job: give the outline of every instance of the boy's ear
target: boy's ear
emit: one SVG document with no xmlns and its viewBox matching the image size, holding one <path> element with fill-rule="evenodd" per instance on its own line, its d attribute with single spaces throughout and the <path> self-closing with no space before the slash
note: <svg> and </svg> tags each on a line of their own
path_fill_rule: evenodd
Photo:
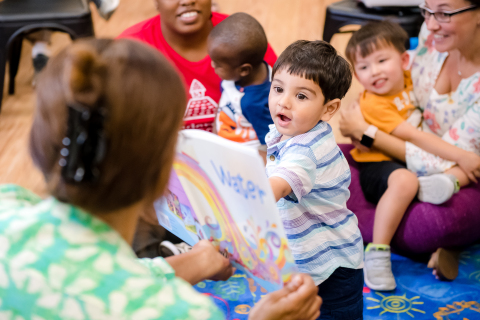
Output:
<svg viewBox="0 0 480 320">
<path fill-rule="evenodd" d="M 410 62 L 410 57 L 408 52 L 406 51 L 401 55 L 401 59 L 402 69 L 404 70 L 408 70 Z"/>
<path fill-rule="evenodd" d="M 321 118 L 322 121 L 329 121 L 339 109 L 341 104 L 341 100 L 337 98 L 330 101 L 325 105 L 326 108 L 324 113 Z"/>
<path fill-rule="evenodd" d="M 243 64 L 239 67 L 240 71 L 240 76 L 243 77 L 248 76 L 251 72 L 253 69 L 252 65 L 248 63 L 244 63 L 246 64 Z"/>
</svg>

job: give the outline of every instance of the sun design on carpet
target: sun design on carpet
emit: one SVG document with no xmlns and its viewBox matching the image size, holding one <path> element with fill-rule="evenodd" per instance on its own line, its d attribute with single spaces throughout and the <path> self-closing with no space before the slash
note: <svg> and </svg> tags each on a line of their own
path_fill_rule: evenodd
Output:
<svg viewBox="0 0 480 320">
<path fill-rule="evenodd" d="M 415 308 L 415 305 L 419 305 L 424 304 L 424 302 L 418 301 L 413 301 L 420 298 L 418 295 L 410 299 L 407 298 L 405 293 L 403 296 L 386 296 L 378 292 L 374 292 L 383 299 L 379 300 L 371 297 L 367 297 L 367 300 L 373 301 L 379 303 L 378 305 L 367 307 L 367 309 L 382 309 L 379 315 L 380 316 L 387 312 L 397 314 L 401 313 L 405 313 L 414 318 L 415 316 L 410 312 L 413 311 L 425 314 L 425 311 L 421 310 Z"/>
</svg>

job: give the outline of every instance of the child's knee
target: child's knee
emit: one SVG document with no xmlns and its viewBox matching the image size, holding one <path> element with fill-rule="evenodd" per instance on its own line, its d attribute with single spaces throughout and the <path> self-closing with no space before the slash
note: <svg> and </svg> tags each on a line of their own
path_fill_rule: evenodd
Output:
<svg viewBox="0 0 480 320">
<path fill-rule="evenodd" d="M 416 174 L 406 169 L 398 169 L 391 173 L 388 180 L 388 188 L 392 188 L 397 189 L 403 194 L 411 194 L 415 195 L 418 190 L 418 179 Z"/>
</svg>

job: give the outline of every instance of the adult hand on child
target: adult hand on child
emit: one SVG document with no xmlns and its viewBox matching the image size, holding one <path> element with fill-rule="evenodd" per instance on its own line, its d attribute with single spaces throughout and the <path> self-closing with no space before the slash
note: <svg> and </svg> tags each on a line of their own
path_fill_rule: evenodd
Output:
<svg viewBox="0 0 480 320">
<path fill-rule="evenodd" d="M 313 320 L 318 318 L 320 314 L 320 307 L 322 302 L 321 298 L 317 295 L 318 289 L 315 285 L 312 278 L 308 275 L 304 274 L 296 274 L 292 280 L 281 289 L 264 296 L 252 309 L 249 316 L 249 320 L 275 320 L 279 319 L 286 320 Z"/>
<path fill-rule="evenodd" d="M 350 105 L 340 110 L 340 117 L 339 124 L 340 130 L 343 135 L 347 137 L 353 138 L 359 141 L 362 139 L 363 134 L 368 127 L 368 123 L 365 120 L 361 112 L 358 102 L 355 102 Z"/>
<path fill-rule="evenodd" d="M 476 178 L 480 178 L 480 156 L 472 152 L 464 151 L 458 158 L 457 163 L 460 168 L 466 173 L 470 181 L 477 183 L 478 182 Z"/>
<path fill-rule="evenodd" d="M 370 152 L 371 150 L 371 149 L 361 144 L 360 141 L 354 138 L 351 138 L 352 144 L 353 146 L 362 152 Z"/>
</svg>

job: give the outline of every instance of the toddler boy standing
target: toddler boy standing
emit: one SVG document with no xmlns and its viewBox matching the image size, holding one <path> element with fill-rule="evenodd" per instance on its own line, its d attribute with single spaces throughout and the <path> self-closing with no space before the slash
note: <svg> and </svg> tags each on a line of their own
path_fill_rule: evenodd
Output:
<svg viewBox="0 0 480 320">
<path fill-rule="evenodd" d="M 352 76 L 351 69 L 347 61 L 338 55 L 335 49 L 329 44 L 323 41 L 306 41 L 300 40 L 290 45 L 279 57 L 272 70 L 272 84 L 269 99 L 270 112 L 274 122 L 266 138 L 267 148 L 267 165 L 266 169 L 293 256 L 301 272 L 310 274 L 319 288 L 319 294 L 323 300 L 321 311 L 322 318 L 335 319 L 361 319 L 363 308 L 363 243 L 356 216 L 345 206 L 350 194 L 348 188 L 351 178 L 349 166 L 345 158 L 335 141 L 332 129 L 326 121 L 330 120 L 340 107 L 340 99 L 344 97 L 351 84 Z"/>
</svg>

